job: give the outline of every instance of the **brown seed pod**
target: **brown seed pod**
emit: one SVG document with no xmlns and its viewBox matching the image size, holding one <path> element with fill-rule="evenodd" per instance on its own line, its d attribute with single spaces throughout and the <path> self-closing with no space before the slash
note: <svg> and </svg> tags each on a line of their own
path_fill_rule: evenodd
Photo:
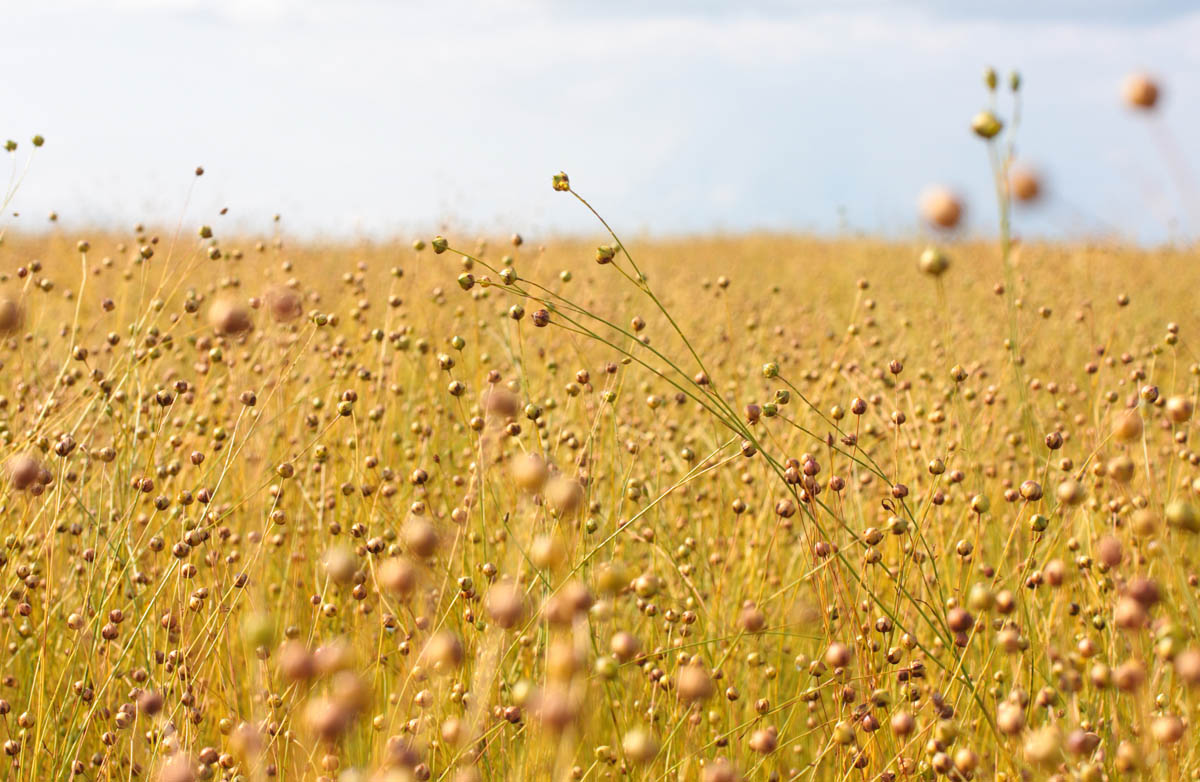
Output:
<svg viewBox="0 0 1200 782">
<path fill-rule="evenodd" d="M 508 419 L 514 419 L 519 415 L 521 408 L 519 397 L 508 391 L 495 385 L 491 385 L 480 395 L 481 406 L 489 419 L 497 419 L 501 421 Z"/>
<path fill-rule="evenodd" d="M 1175 669 L 1182 680 L 1192 687 L 1200 686 L 1200 650 L 1194 649 L 1187 649 L 1177 654 L 1174 661 Z"/>
<path fill-rule="evenodd" d="M 578 512 L 583 504 L 585 496 L 584 488 L 577 480 L 561 475 L 557 475 L 548 482 L 545 488 L 545 497 L 547 504 L 561 516 L 571 516 Z"/>
<path fill-rule="evenodd" d="M 457 668 L 462 665 L 465 657 L 465 651 L 461 640 L 455 635 L 449 631 L 441 631 L 430 638 L 423 650 L 421 658 L 429 664 L 447 670 Z"/>
<path fill-rule="evenodd" d="M 920 212 L 923 218 L 931 225 L 937 228 L 949 230 L 954 228 L 959 224 L 964 210 L 961 200 L 955 192 L 945 186 L 931 186 L 922 193 L 919 202 Z"/>
<path fill-rule="evenodd" d="M 383 588 L 394 595 L 405 596 L 411 593 L 417 584 L 417 569 L 410 561 L 402 557 L 394 557 L 386 560 L 380 564 L 377 573 L 378 582 Z"/>
<path fill-rule="evenodd" d="M 284 644 L 278 655 L 278 666 L 280 671 L 288 681 L 297 682 L 308 681 L 316 676 L 318 672 L 317 662 L 313 654 L 301 643 L 297 641 L 289 641 Z"/>
<path fill-rule="evenodd" d="M 1127 443 L 1135 441 L 1141 438 L 1144 430 L 1143 420 L 1139 412 L 1135 408 L 1118 413 L 1113 424 L 1113 435 L 1116 440 Z"/>
<path fill-rule="evenodd" d="M 1035 201 L 1040 197 L 1042 190 L 1041 178 L 1035 170 L 1027 166 L 1019 165 L 1013 167 L 1009 177 L 1009 192 L 1017 201 L 1028 203 Z"/>
<path fill-rule="evenodd" d="M 613 635 L 610 644 L 610 649 L 615 657 L 622 662 L 628 662 L 636 657 L 640 651 L 641 645 L 637 638 L 628 632 L 623 631 L 619 631 Z"/>
<path fill-rule="evenodd" d="M 271 318 L 277 322 L 289 322 L 303 315 L 303 303 L 300 294 L 287 286 L 277 285 L 270 288 L 265 292 L 264 296 Z"/>
<path fill-rule="evenodd" d="M 530 493 L 536 493 L 542 489 L 549 477 L 549 470 L 543 458 L 537 454 L 527 453 L 516 458 L 510 466 L 510 473 L 514 481 L 520 489 Z"/>
<path fill-rule="evenodd" d="M 1120 565 L 1123 559 L 1123 548 L 1119 540 L 1110 535 L 1102 538 L 1097 542 L 1096 549 L 1096 557 L 1101 563 L 1110 568 L 1114 568 Z"/>
<path fill-rule="evenodd" d="M 0 334 L 10 334 L 20 329 L 24 322 L 24 309 L 18 301 L 10 299 L 0 299 Z"/>
<path fill-rule="evenodd" d="M 1178 395 L 1168 398 L 1165 404 L 1166 413 L 1168 417 L 1173 423 L 1180 424 L 1187 422 L 1193 414 L 1194 407 L 1192 401 L 1187 397 Z"/>
<path fill-rule="evenodd" d="M 750 749 L 757 753 L 765 755 L 774 752 L 778 745 L 778 735 L 777 731 L 773 726 L 753 732 L 749 740 L 749 745 Z"/>
<path fill-rule="evenodd" d="M 625 733 L 622 739 L 622 748 L 626 757 L 635 763 L 640 764 L 648 763 L 658 754 L 659 744 L 648 731 L 640 729 L 634 729 Z"/>
<path fill-rule="evenodd" d="M 525 602 L 523 592 L 514 584 L 507 582 L 501 582 L 493 585 L 488 591 L 485 602 L 487 612 L 494 624 L 505 629 L 510 629 L 522 620 L 525 614 Z"/>
<path fill-rule="evenodd" d="M 738 617 L 738 626 L 746 632 L 753 633 L 759 632 L 765 627 L 766 621 L 765 615 L 756 605 L 751 602 L 747 602 L 743 607 Z"/>
<path fill-rule="evenodd" d="M 439 543 L 439 537 L 435 528 L 431 523 L 421 517 L 412 517 L 405 525 L 403 532 L 404 541 L 409 550 L 418 557 L 425 558 L 432 556 L 437 550 Z"/>
<path fill-rule="evenodd" d="M 1124 100 L 1130 107 L 1140 110 L 1151 110 L 1156 106 L 1160 96 L 1160 90 L 1156 80 L 1144 73 L 1132 73 L 1126 77 L 1121 86 L 1121 93 Z"/>
<path fill-rule="evenodd" d="M 23 491 L 41 482 L 43 467 L 37 459 L 28 454 L 20 454 L 10 457 L 6 464 L 6 468 L 13 488 L 19 491 Z"/>
<path fill-rule="evenodd" d="M 248 308 L 233 300 L 228 298 L 215 301 L 210 307 L 208 315 L 210 324 L 218 334 L 227 335 L 237 335 L 250 331 L 253 327 L 253 322 Z"/>
<path fill-rule="evenodd" d="M 705 701 L 713 695 L 715 687 L 711 677 L 707 671 L 699 664 L 692 663 L 683 666 L 678 673 L 676 688 L 679 698 L 687 703 L 692 703 Z"/>
</svg>

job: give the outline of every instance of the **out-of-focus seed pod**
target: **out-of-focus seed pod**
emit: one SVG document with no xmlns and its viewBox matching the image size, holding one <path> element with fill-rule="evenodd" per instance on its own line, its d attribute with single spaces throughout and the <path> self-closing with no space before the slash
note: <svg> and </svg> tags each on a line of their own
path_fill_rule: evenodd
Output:
<svg viewBox="0 0 1200 782">
<path fill-rule="evenodd" d="M 230 298 L 216 300 L 210 307 L 208 315 L 210 324 L 220 335 L 238 335 L 249 331 L 254 327 L 248 308 Z"/>
<path fill-rule="evenodd" d="M 1163 745 L 1176 744 L 1183 736 L 1185 731 L 1183 723 L 1179 717 L 1172 715 L 1164 715 L 1154 719 L 1150 730 L 1156 742 Z"/>
<path fill-rule="evenodd" d="M 715 687 L 710 675 L 701 665 L 693 663 L 682 666 L 678 674 L 676 689 L 680 699 L 687 703 L 693 703 L 705 701 L 713 695 Z"/>
<path fill-rule="evenodd" d="M 1063 755 L 1063 738 L 1057 725 L 1045 725 L 1034 731 L 1027 737 L 1023 747 L 1025 759 L 1032 764 L 1045 768 L 1053 767 L 1059 762 Z"/>
<path fill-rule="evenodd" d="M 543 569 L 556 570 L 566 563 L 567 553 L 562 537 L 553 533 L 547 533 L 536 536 L 529 547 L 529 556 L 534 565 Z"/>
<path fill-rule="evenodd" d="M 1072 479 L 1068 479 L 1060 483 L 1056 491 L 1056 496 L 1061 503 L 1068 506 L 1076 506 L 1082 503 L 1086 498 L 1086 490 L 1079 482 Z"/>
<path fill-rule="evenodd" d="M 920 271 L 925 274 L 934 277 L 939 277 L 949 269 L 950 265 L 950 260 L 947 254 L 939 248 L 934 246 L 929 246 L 922 252 L 918 263 Z"/>
<path fill-rule="evenodd" d="M 1133 442 L 1141 438 L 1144 430 L 1143 420 L 1139 412 L 1135 409 L 1121 411 L 1115 419 L 1112 430 L 1114 438 L 1122 442 Z"/>
<path fill-rule="evenodd" d="M 1013 168 L 1009 177 L 1009 191 L 1017 201 L 1028 203 L 1035 201 L 1040 197 L 1042 190 L 1041 179 L 1037 171 L 1027 166 L 1020 165 Z"/>
<path fill-rule="evenodd" d="M 641 645 L 637 638 L 630 633 L 623 631 L 619 631 L 613 635 L 610 644 L 610 648 L 614 656 L 621 662 L 629 662 L 637 656 L 640 650 Z"/>
<path fill-rule="evenodd" d="M 278 666 L 280 671 L 288 681 L 297 682 L 308 681 L 317 675 L 318 669 L 315 657 L 303 644 L 297 641 L 288 641 L 280 650 L 278 656 Z"/>
<path fill-rule="evenodd" d="M 393 557 L 383 561 L 378 567 L 377 578 L 380 585 L 391 594 L 399 596 L 405 596 L 411 593 L 417 584 L 417 568 L 408 560 L 401 557 Z"/>
<path fill-rule="evenodd" d="M 648 731 L 640 728 L 635 728 L 625 733 L 622 739 L 622 748 L 626 757 L 633 762 L 640 765 L 650 762 L 658 754 L 659 748 L 658 743 Z"/>
<path fill-rule="evenodd" d="M 280 285 L 269 288 L 264 295 L 271 318 L 277 322 L 289 322 L 298 318 L 303 314 L 303 304 L 301 296 L 295 291 L 289 287 Z"/>
<path fill-rule="evenodd" d="M 1108 567 L 1114 568 L 1120 565 L 1123 559 L 1123 548 L 1119 540 L 1110 535 L 1102 538 L 1096 543 L 1096 559 Z"/>
<path fill-rule="evenodd" d="M 1187 649 L 1176 655 L 1174 661 L 1175 671 L 1185 683 L 1193 687 L 1200 686 L 1200 650 L 1194 649 Z"/>
<path fill-rule="evenodd" d="M 1200 533 L 1200 514 L 1192 503 L 1182 500 L 1176 500 L 1167 505 L 1164 512 L 1164 516 L 1168 525 L 1192 533 Z"/>
<path fill-rule="evenodd" d="M 24 309 L 18 300 L 7 299 L 0 299 L 0 334 L 10 334 L 19 330 L 22 326 L 24 322 Z"/>
<path fill-rule="evenodd" d="M 519 415 L 521 406 L 519 397 L 512 393 L 495 385 L 490 385 L 481 395 L 481 405 L 489 419 L 496 418 L 502 422 L 507 419 L 514 419 Z"/>
<path fill-rule="evenodd" d="M 1176 395 L 1168 398 L 1165 404 L 1165 409 L 1168 417 L 1173 423 L 1180 424 L 1187 422 L 1192 417 L 1194 410 L 1194 406 L 1192 400 L 1188 397 Z"/>
<path fill-rule="evenodd" d="M 505 629 L 510 629 L 520 622 L 525 614 L 525 600 L 522 591 L 514 584 L 507 582 L 501 582 L 492 585 L 489 589 L 485 601 L 486 609 L 494 624 Z"/>
<path fill-rule="evenodd" d="M 557 475 L 548 481 L 545 488 L 545 498 L 548 505 L 561 516 L 567 517 L 573 515 L 579 511 L 583 504 L 585 496 L 585 490 L 578 480 L 561 475 Z"/>
<path fill-rule="evenodd" d="M 327 573 L 334 582 L 343 586 L 351 583 L 358 568 L 358 560 L 353 551 L 341 546 L 337 546 L 327 551 L 323 558 L 323 563 Z"/>
<path fill-rule="evenodd" d="M 1003 128 L 1003 124 L 993 112 L 985 110 L 977 113 L 972 119 L 971 124 L 972 131 L 978 136 L 984 139 L 990 140 L 1000 133 Z"/>
<path fill-rule="evenodd" d="M 957 226 L 963 214 L 963 205 L 958 195 L 948 188 L 943 186 L 933 186 L 926 189 L 920 197 L 919 206 L 922 217 L 932 226 L 943 229 L 951 229 Z"/>
<path fill-rule="evenodd" d="M 757 730 L 752 734 L 749 740 L 749 746 L 754 752 L 764 755 L 774 752 L 778 746 L 778 735 L 776 730 L 772 727 Z"/>
<path fill-rule="evenodd" d="M 439 537 L 435 528 L 429 521 L 419 517 L 412 517 L 406 523 L 403 530 L 403 539 L 409 550 L 418 557 L 425 558 L 432 556 L 437 550 L 439 543 Z"/>
<path fill-rule="evenodd" d="M 1025 711 L 1020 705 L 1009 701 L 1003 701 L 997 708 L 997 716 L 996 723 L 999 730 L 1008 735 L 1014 735 L 1021 732 L 1025 725 Z"/>
<path fill-rule="evenodd" d="M 443 670 L 457 669 L 461 665 L 466 655 L 461 641 L 456 635 L 449 631 L 440 631 L 430 638 L 423 650 L 422 657 L 426 662 Z"/>
<path fill-rule="evenodd" d="M 743 606 L 738 618 L 738 626 L 746 632 L 753 633 L 759 632 L 765 627 L 766 621 L 765 616 L 761 610 L 752 603 L 748 603 Z"/>
<path fill-rule="evenodd" d="M 1126 77 L 1121 86 L 1121 96 L 1130 107 L 1140 110 L 1151 110 L 1156 106 L 1160 97 L 1160 90 L 1156 80 L 1144 73 L 1132 73 Z"/>
<path fill-rule="evenodd" d="M 9 458 L 5 466 L 14 490 L 23 491 L 38 483 L 43 469 L 41 463 L 35 458 L 28 454 L 19 454 Z"/>
<path fill-rule="evenodd" d="M 510 467 L 510 474 L 517 486 L 526 492 L 535 493 L 541 490 L 549 478 L 549 469 L 542 457 L 532 453 L 528 453 L 515 458 Z"/>
</svg>

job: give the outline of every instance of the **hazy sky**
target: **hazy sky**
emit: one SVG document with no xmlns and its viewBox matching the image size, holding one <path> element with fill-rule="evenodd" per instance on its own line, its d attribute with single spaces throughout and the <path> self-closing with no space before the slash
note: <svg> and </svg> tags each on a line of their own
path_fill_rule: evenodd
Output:
<svg viewBox="0 0 1200 782">
<path fill-rule="evenodd" d="M 970 231 L 994 230 L 985 150 L 966 125 L 987 100 L 979 78 L 984 65 L 1021 69 L 1026 97 L 1019 150 L 1047 173 L 1052 200 L 1017 220 L 1026 233 L 1074 234 L 1116 230 L 1145 241 L 1200 233 L 1200 219 L 1184 218 L 1192 174 L 1174 175 L 1166 160 L 1200 158 L 1192 130 L 1200 124 L 1200 13 L 1182 2 L 919 1 L 569 2 L 518 0 L 413 4 L 367 0 L 27 0 L 4 4 L 0 69 L 0 136 L 21 140 L 20 164 L 35 132 L 48 138 L 14 204 L 20 225 L 43 227 L 52 208 L 66 230 L 100 222 L 177 221 L 197 163 L 205 166 L 185 217 L 189 226 L 212 221 L 219 207 L 229 206 L 228 225 L 259 230 L 279 211 L 287 229 L 301 233 L 403 235 L 435 228 L 443 221 L 472 232 L 517 230 L 533 236 L 592 228 L 584 212 L 548 185 L 559 168 L 611 219 L 631 233 L 768 228 L 831 232 L 850 229 L 904 235 L 918 231 L 914 202 L 925 184 L 944 181 L 968 194 Z M 1126 71 L 1142 68 L 1162 76 L 1165 95 L 1160 116 L 1152 123 L 1121 106 L 1117 86 Z"/>
</svg>

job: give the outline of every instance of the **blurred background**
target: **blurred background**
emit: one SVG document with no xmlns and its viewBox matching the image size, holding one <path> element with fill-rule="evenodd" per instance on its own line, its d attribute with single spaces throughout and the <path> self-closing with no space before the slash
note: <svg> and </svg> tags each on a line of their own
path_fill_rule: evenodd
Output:
<svg viewBox="0 0 1200 782">
<path fill-rule="evenodd" d="M 539 235 L 594 230 L 587 213 L 550 189 L 550 176 L 561 168 L 610 221 L 629 234 L 772 230 L 912 236 L 923 231 L 915 203 L 925 185 L 944 182 L 966 197 L 965 235 L 997 230 L 985 144 L 968 129 L 972 115 L 987 105 L 982 68 L 1019 69 L 1024 81 L 1017 155 L 1043 172 L 1046 199 L 1015 217 L 1020 236 L 1117 237 L 1144 242 L 1183 241 L 1195 236 L 1191 131 L 1200 120 L 1200 11 L 1190 3 L 1164 0 L 1041 2 L 743 0 L 739 2 L 572 2 L 455 0 L 418 4 L 366 0 L 39 0 L 5 5 L 0 53 L 0 136 L 21 142 L 12 163 L 23 168 L 35 132 L 47 138 L 3 223 L 20 230 L 50 229 L 47 213 L 57 211 L 59 230 L 146 222 L 210 222 L 226 206 L 222 230 L 264 231 L 278 212 L 285 231 L 304 236 L 405 236 L 430 229 Z M 1120 80 L 1135 69 L 1159 76 L 1163 94 L 1155 112 L 1133 112 L 1120 99 Z M 997 114 L 1011 121 L 1008 95 L 1002 94 Z M 193 184 L 197 164 L 208 172 Z"/>
</svg>

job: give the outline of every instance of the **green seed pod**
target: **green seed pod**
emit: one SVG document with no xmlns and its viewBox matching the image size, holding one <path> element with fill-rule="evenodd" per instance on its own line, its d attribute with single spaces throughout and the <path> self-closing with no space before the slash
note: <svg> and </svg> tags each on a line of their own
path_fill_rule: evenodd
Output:
<svg viewBox="0 0 1200 782">
<path fill-rule="evenodd" d="M 971 123 L 971 128 L 979 137 L 990 140 L 1000 133 L 1003 128 L 1003 123 L 990 111 L 981 111 L 974 116 Z"/>
</svg>

